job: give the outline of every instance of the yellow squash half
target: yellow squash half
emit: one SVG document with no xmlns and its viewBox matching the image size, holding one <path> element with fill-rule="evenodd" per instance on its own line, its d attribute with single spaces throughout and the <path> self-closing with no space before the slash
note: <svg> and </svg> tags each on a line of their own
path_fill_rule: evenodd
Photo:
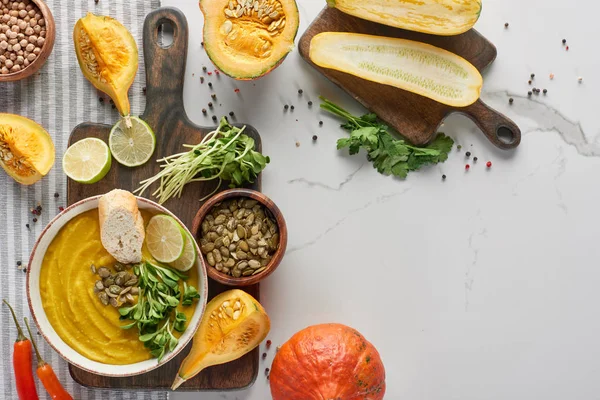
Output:
<svg viewBox="0 0 600 400">
<path fill-rule="evenodd" d="M 31 120 L 18 115 L 0 113 L 0 164 L 11 177 L 21 184 L 30 185 L 38 181 L 49 172 L 55 162 L 55 148 L 50 136 L 43 127 Z"/>
<path fill-rule="evenodd" d="M 395 27 L 408 30 L 446 36 L 459 34 L 471 29 L 478 20 L 482 7 L 481 0 L 327 0 L 328 6 L 336 8 L 343 12 L 360 18 Z"/>
<path fill-rule="evenodd" d="M 393 86 L 424 96 L 444 104 L 456 107 L 465 107 L 475 102 L 479 97 L 483 82 L 482 77 L 478 70 L 464 58 L 443 49 L 416 41 L 351 33 L 325 32 L 314 36 L 311 41 L 309 55 L 312 62 L 319 66 L 345 72 L 370 81 Z"/>
<path fill-rule="evenodd" d="M 266 337 L 270 330 L 270 320 L 264 309 L 257 300 L 242 290 L 235 289 L 220 294 L 210 301 L 207 306 L 199 328 L 193 339 L 193 347 L 183 362 L 172 386 L 173 390 L 209 366 L 222 364 L 238 359 L 258 346 Z"/>
<path fill-rule="evenodd" d="M 99 16 L 89 13 L 85 17 L 78 20 L 75 26 L 73 35 L 78 62 L 85 77 L 99 90 L 111 97 L 122 116 L 130 115 L 130 106 L 128 96 L 128 91 L 134 80 L 138 67 L 138 50 L 134 39 L 130 33 L 119 21 L 107 16 Z"/>
<path fill-rule="evenodd" d="M 204 15 L 204 47 L 212 62 L 224 73 L 238 80 L 249 80 L 258 78 L 266 74 L 279 65 L 293 48 L 299 24 L 299 14 L 295 0 L 200 0 L 200 8 Z"/>
</svg>

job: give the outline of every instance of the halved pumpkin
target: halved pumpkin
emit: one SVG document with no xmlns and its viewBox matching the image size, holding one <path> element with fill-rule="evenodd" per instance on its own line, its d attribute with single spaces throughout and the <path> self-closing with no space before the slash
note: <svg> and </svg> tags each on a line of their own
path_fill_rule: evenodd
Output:
<svg viewBox="0 0 600 400">
<path fill-rule="evenodd" d="M 130 106 L 128 96 L 128 91 L 134 80 L 138 67 L 138 51 L 136 43 L 129 31 L 118 21 L 108 16 L 99 16 L 89 13 L 85 17 L 78 20 L 75 26 L 73 34 L 77 58 L 81 69 L 85 77 L 99 90 L 110 96 L 114 102 L 121 115 L 126 116 L 130 114 Z"/>
<path fill-rule="evenodd" d="M 192 349 L 184 360 L 172 385 L 172 390 L 176 389 L 187 380 L 193 377 L 209 366 L 217 365 L 236 360 L 254 349 L 265 339 L 270 330 L 270 320 L 261 304 L 249 294 L 239 289 L 234 289 L 219 294 L 208 303 L 199 328 L 194 336 Z"/>
<path fill-rule="evenodd" d="M 364 19 L 383 24 L 403 29 L 443 36 L 456 35 L 467 31 L 472 28 L 479 18 L 482 7 L 482 0 L 343 0 L 327 0 L 328 6 L 336 8 L 345 13 Z"/>
<path fill-rule="evenodd" d="M 49 172 L 55 162 L 55 149 L 51 138 L 44 128 L 28 118 L 17 115 L 0 113 L 0 164 L 11 177 L 21 184 L 30 185 L 38 181 Z"/>
<path fill-rule="evenodd" d="M 299 14 L 295 0 L 200 0 L 200 8 L 204 15 L 204 47 L 212 62 L 224 73 L 238 80 L 249 80 L 258 78 L 266 74 L 278 66 L 293 48 L 299 24 Z"/>
</svg>

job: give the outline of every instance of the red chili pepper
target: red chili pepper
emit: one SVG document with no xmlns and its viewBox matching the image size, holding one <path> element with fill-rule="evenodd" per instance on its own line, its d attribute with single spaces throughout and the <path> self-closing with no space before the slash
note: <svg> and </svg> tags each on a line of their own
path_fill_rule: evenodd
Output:
<svg viewBox="0 0 600 400">
<path fill-rule="evenodd" d="M 25 323 L 35 350 L 37 361 L 37 375 L 48 393 L 53 400 L 73 400 L 73 397 L 64 389 L 50 365 L 43 360 L 39 352 L 33 335 L 30 329 L 27 318 L 24 318 Z"/>
<path fill-rule="evenodd" d="M 13 349 L 13 367 L 15 375 L 15 382 L 19 400 L 38 400 L 38 397 L 32 370 L 32 348 L 31 343 L 24 335 L 15 315 L 14 311 L 10 305 L 6 300 L 2 300 L 9 308 L 12 315 L 18 331 L 18 336 Z"/>
</svg>

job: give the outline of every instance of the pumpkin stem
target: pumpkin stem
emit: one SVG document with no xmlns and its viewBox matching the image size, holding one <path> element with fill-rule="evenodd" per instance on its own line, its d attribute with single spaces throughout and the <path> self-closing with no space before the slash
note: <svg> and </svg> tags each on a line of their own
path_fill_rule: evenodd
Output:
<svg viewBox="0 0 600 400">
<path fill-rule="evenodd" d="M 181 385 L 185 382 L 186 382 L 186 379 L 181 378 L 179 375 L 177 375 L 172 385 L 171 389 L 174 390 L 175 390 Z"/>
</svg>

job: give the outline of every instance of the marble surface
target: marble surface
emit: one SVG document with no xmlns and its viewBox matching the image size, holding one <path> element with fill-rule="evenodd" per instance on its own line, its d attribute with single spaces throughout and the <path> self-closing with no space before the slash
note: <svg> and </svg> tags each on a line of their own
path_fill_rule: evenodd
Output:
<svg viewBox="0 0 600 400">
<path fill-rule="evenodd" d="M 309 67 L 295 50 L 279 69 L 255 83 L 212 77 L 221 115 L 234 110 L 238 121 L 253 124 L 263 136 L 264 151 L 273 161 L 263 174 L 265 192 L 279 205 L 287 219 L 290 234 L 288 252 L 279 270 L 262 285 L 262 300 L 272 319 L 271 339 L 276 346 L 307 325 L 325 322 L 341 322 L 357 328 L 379 349 L 386 367 L 389 399 L 429 400 L 434 399 L 489 400 L 514 399 L 577 400 L 599 399 L 600 325 L 598 321 L 600 245 L 599 201 L 600 145 L 597 123 L 600 55 L 595 38 L 599 36 L 598 5 L 587 0 L 484 0 L 483 12 L 476 28 L 498 46 L 498 59 L 486 72 L 482 99 L 517 122 L 525 135 L 518 150 L 506 153 L 493 147 L 470 121 L 460 115 L 448 118 L 442 129 L 464 147 L 462 151 L 454 150 L 447 162 L 410 175 L 405 181 L 380 176 L 362 155 L 352 157 L 336 150 L 335 141 L 345 135 L 336 120 L 318 111 L 317 95 L 322 94 L 356 111 L 362 111 L 353 100 Z M 191 27 L 185 97 L 187 113 L 194 122 L 210 125 L 211 120 L 200 113 L 211 98 L 207 85 L 199 83 L 203 65 L 210 65 L 201 47 L 202 17 L 195 0 L 163 0 L 163 5 L 174 5 L 185 11 Z M 255 385 L 246 391 L 212 394 L 172 393 L 171 400 L 263 400 L 269 398 L 268 382 L 261 371 Z M 302 33 L 321 8 L 325 1 L 299 0 Z M 528 76 L 535 72 L 535 86 L 548 89 L 548 94 L 527 99 Z M 480 159 L 468 172 L 464 171 L 466 149 Z M 270 366 L 275 350 L 270 350 L 260 370 Z M 282 113 L 283 103 L 296 105 L 294 113 Z M 487 160 L 494 162 L 491 169 L 484 168 Z M 316 103 L 310 110 L 306 103 L 310 99 Z M 566 37 L 569 51 L 560 42 Z M 299 99 L 297 89 L 305 90 Z"/>
</svg>

